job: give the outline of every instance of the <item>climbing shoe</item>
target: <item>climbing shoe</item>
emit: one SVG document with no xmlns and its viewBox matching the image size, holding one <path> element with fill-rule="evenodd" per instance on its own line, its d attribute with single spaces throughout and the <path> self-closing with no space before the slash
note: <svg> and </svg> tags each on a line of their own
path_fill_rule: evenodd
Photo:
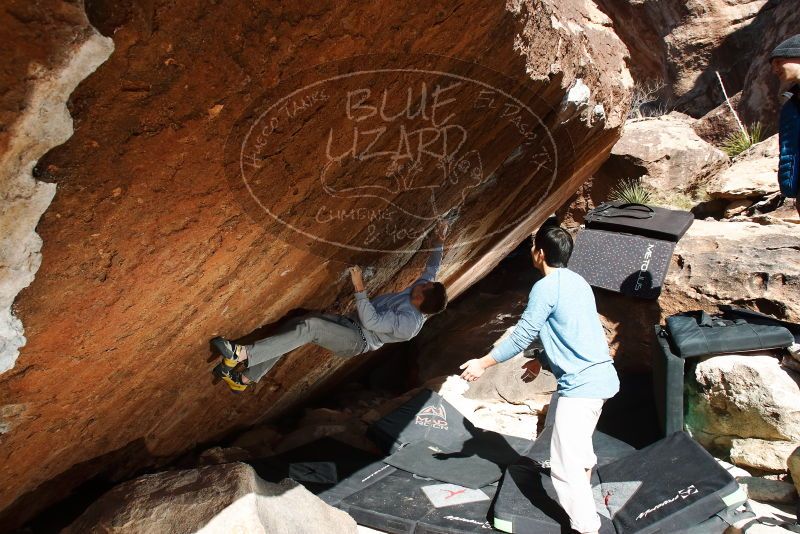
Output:
<svg viewBox="0 0 800 534">
<path fill-rule="evenodd" d="M 238 393 L 245 390 L 248 386 L 242 380 L 241 372 L 235 370 L 238 364 L 244 364 L 246 368 L 246 354 L 245 347 L 234 343 L 221 337 L 217 337 L 211 340 L 211 344 L 214 349 L 222 355 L 222 362 L 215 366 L 212 372 L 216 379 L 224 380 L 231 390 Z"/>
<path fill-rule="evenodd" d="M 249 384 L 243 382 L 241 373 L 232 369 L 229 369 L 226 374 L 221 376 L 222 379 L 228 386 L 233 392 L 238 393 L 242 392 L 246 390 Z"/>
<path fill-rule="evenodd" d="M 222 337 L 216 337 L 211 340 L 211 344 L 221 355 L 223 359 L 221 364 L 232 369 L 238 364 L 246 361 L 246 351 L 244 345 L 238 345 Z"/>
</svg>

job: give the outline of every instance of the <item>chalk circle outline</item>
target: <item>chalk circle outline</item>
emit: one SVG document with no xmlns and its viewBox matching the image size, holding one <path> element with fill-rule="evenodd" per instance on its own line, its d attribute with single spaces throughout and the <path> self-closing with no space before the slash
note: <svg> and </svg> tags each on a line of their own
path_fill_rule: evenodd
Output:
<svg viewBox="0 0 800 534">
<path fill-rule="evenodd" d="M 250 196 L 262 210 L 274 220 L 295 232 L 312 240 L 336 247 L 362 252 L 406 254 L 418 252 L 421 248 L 380 249 L 350 245 L 316 236 L 282 219 L 267 208 L 251 188 L 244 169 L 244 153 L 249 139 L 254 130 L 272 110 L 299 93 L 323 84 L 356 76 L 372 74 L 407 73 L 443 76 L 474 84 L 491 90 L 516 103 L 532 117 L 546 133 L 553 151 L 553 168 L 551 177 L 544 192 L 540 196 L 538 202 L 526 213 L 498 229 L 491 231 L 477 238 L 463 240 L 446 246 L 450 249 L 455 249 L 485 240 L 518 224 L 529 216 L 534 209 L 544 201 L 555 183 L 558 173 L 558 146 L 549 128 L 536 113 L 516 97 L 503 90 L 482 81 L 457 74 L 437 70 L 410 68 L 380 68 L 374 69 L 353 71 L 325 78 L 303 86 L 277 100 L 258 116 L 252 123 L 242 141 L 239 153 L 239 174 Z M 443 56 L 437 56 L 430 54 L 411 54 L 404 57 L 440 60 L 447 60 L 466 65 L 475 66 L 510 83 L 512 87 L 519 84 L 505 75 L 480 64 Z M 329 65 L 333 65 L 362 58 L 367 59 L 378 57 L 391 59 L 392 55 L 372 55 L 354 56 L 331 62 L 319 64 L 291 75 L 287 80 Z"/>
</svg>

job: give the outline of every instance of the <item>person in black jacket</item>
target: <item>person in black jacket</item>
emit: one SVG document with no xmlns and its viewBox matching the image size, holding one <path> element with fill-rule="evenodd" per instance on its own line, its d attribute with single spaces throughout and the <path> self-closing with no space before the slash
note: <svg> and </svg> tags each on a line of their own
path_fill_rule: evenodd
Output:
<svg viewBox="0 0 800 534">
<path fill-rule="evenodd" d="M 782 42 L 773 50 L 770 59 L 773 70 L 780 80 L 782 94 L 787 99 L 781 110 L 779 125 L 779 136 L 780 156 L 778 178 L 781 191 L 784 196 L 795 199 L 795 206 L 800 216 L 800 203 L 797 198 L 800 179 L 800 33 Z"/>
</svg>

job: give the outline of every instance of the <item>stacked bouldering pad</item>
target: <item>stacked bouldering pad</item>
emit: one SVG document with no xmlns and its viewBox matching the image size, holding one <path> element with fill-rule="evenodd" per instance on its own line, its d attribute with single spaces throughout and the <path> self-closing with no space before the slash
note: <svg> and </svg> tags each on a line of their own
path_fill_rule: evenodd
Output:
<svg viewBox="0 0 800 534">
<path fill-rule="evenodd" d="M 719 354 L 736 354 L 785 348 L 800 340 L 800 326 L 780 321 L 752 311 L 723 306 L 719 315 L 711 315 L 702 311 L 686 312 L 668 317 L 665 326 L 655 325 L 655 332 L 658 348 L 653 364 L 653 376 L 654 394 L 660 427 L 664 436 L 683 429 L 684 419 L 684 377 L 686 370 L 686 361 Z"/>
<path fill-rule="evenodd" d="M 549 475 L 549 444 L 546 439 L 535 442 L 479 429 L 437 393 L 424 390 L 371 426 L 370 435 L 383 454 L 376 455 L 327 438 L 278 456 L 252 462 L 258 473 L 267 480 L 279 480 L 287 476 L 297 480 L 328 503 L 349 513 L 359 524 L 390 533 L 472 533 L 499 530 L 510 532 L 568 532 L 568 521 L 556 501 Z M 709 454 L 681 433 L 639 451 L 612 437 L 596 432 L 593 440 L 599 466 L 592 478 L 605 533 L 625 534 L 643 532 L 676 532 L 701 526 L 706 533 L 716 519 L 723 526 L 722 516 L 740 502 L 737 485 Z"/>
<path fill-rule="evenodd" d="M 626 295 L 646 299 L 655 299 L 660 295 L 662 284 L 666 276 L 676 244 L 692 224 L 694 216 L 688 212 L 636 204 L 616 202 L 603 204 L 588 213 L 585 219 L 585 228 L 578 232 L 569 264 L 569 268 L 584 277 L 590 285 Z"/>
</svg>

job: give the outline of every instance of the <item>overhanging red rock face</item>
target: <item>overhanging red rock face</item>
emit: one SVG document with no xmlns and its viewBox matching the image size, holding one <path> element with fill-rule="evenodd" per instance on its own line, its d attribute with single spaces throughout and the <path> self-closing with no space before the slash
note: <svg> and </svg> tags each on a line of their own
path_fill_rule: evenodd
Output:
<svg viewBox="0 0 800 534">
<path fill-rule="evenodd" d="M 589 0 L 533 0 L 502 3 L 334 2 L 288 7 L 276 1 L 208 3 L 177 2 L 167 7 L 144 2 L 113 6 L 92 2 L 89 18 L 105 33 L 113 34 L 115 53 L 71 95 L 75 135 L 38 162 L 38 177 L 57 184 L 57 194 L 36 228 L 44 243 L 42 264 L 33 283 L 19 295 L 14 306 L 28 337 L 14 368 L 0 376 L 0 411 L 3 427 L 0 510 L 19 521 L 95 475 L 120 477 L 289 408 L 341 376 L 348 366 L 320 350 L 302 350 L 287 356 L 255 390 L 239 397 L 210 383 L 208 339 L 217 334 L 238 338 L 299 308 L 349 310 L 351 289 L 343 271 L 349 262 L 369 266 L 371 294 L 398 288 L 412 281 L 427 256 L 420 243 L 437 218 L 458 213 L 441 274 L 455 296 L 478 279 L 575 191 L 606 158 L 626 116 L 631 82 L 624 63 L 625 49 L 605 17 Z M 400 114 L 407 93 L 415 107 L 426 101 L 430 114 Z M 280 123 L 259 141 L 248 135 L 255 123 L 262 134 L 276 116 Z M 277 101 L 289 105 L 284 116 L 268 114 Z M 365 134 L 384 127 L 387 134 L 374 144 Z M 242 154 L 258 158 L 244 173 Z M 377 111 L 385 90 L 388 95 L 383 115 Z M 261 148 L 245 153 L 249 141 Z"/>
</svg>

